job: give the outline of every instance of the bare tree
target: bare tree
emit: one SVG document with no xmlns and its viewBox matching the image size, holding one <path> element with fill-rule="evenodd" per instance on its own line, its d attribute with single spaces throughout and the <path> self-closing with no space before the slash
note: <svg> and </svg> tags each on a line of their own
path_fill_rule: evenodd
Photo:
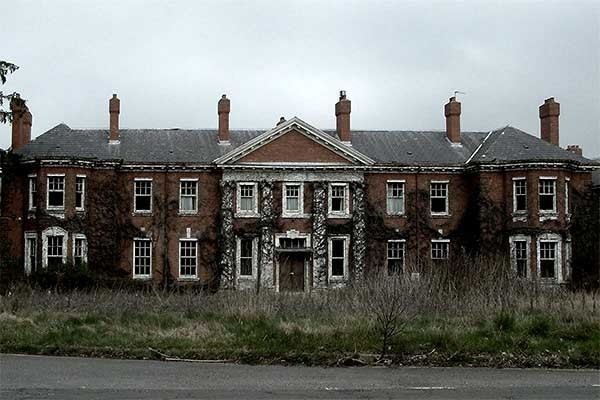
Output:
<svg viewBox="0 0 600 400">
<path fill-rule="evenodd" d="M 19 94 L 15 92 L 11 94 L 6 95 L 0 90 L 0 123 L 12 122 L 12 114 L 9 110 L 5 110 L 2 106 L 6 100 L 9 104 L 14 98 L 19 98 Z M 0 61 L 0 82 L 3 86 L 5 84 L 7 79 L 7 75 L 14 72 L 19 68 L 17 65 L 4 61 Z"/>
</svg>

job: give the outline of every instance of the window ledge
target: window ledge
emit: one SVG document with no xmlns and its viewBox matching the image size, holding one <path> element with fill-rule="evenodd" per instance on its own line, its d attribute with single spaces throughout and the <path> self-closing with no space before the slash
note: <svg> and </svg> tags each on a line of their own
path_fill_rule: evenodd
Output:
<svg viewBox="0 0 600 400">
<path fill-rule="evenodd" d="M 351 214 L 346 214 L 330 213 L 326 216 L 330 219 L 347 219 L 351 218 Z"/>
<path fill-rule="evenodd" d="M 252 281 L 256 280 L 256 277 L 252 275 L 239 275 L 238 278 L 238 280 L 245 281 Z"/>
<path fill-rule="evenodd" d="M 199 281 L 199 278 L 197 277 L 192 277 L 194 276 L 188 277 L 184 277 L 180 276 L 177 280 L 181 282 L 192 282 Z"/>
<path fill-rule="evenodd" d="M 432 213 L 430 214 L 432 218 L 447 218 L 451 217 L 451 214 L 449 213 Z"/>
<path fill-rule="evenodd" d="M 141 276 L 133 276 L 134 281 L 135 280 L 144 281 L 149 281 L 153 278 L 150 276 L 145 275 Z"/>
<path fill-rule="evenodd" d="M 198 215 L 198 211 L 179 211 L 178 214 L 178 216 L 196 216 Z"/>
<path fill-rule="evenodd" d="M 513 212 L 512 217 L 513 222 L 527 222 L 528 218 L 528 214 L 526 213 L 514 213 Z"/>
<path fill-rule="evenodd" d="M 386 213 L 386 217 L 393 218 L 405 218 L 407 217 L 406 213 Z"/>
<path fill-rule="evenodd" d="M 558 220 L 558 213 L 556 212 L 540 212 L 539 215 L 539 221 L 556 220 Z"/>
<path fill-rule="evenodd" d="M 281 218 L 292 219 L 304 219 L 311 218 L 311 214 L 302 213 L 298 213 L 296 214 L 283 214 L 282 213 Z"/>
<path fill-rule="evenodd" d="M 259 214 L 254 212 L 237 212 L 234 214 L 234 218 L 259 218 Z"/>
<path fill-rule="evenodd" d="M 152 211 L 134 211 L 133 213 L 132 211 L 132 216 L 151 216 L 153 215 Z"/>
</svg>

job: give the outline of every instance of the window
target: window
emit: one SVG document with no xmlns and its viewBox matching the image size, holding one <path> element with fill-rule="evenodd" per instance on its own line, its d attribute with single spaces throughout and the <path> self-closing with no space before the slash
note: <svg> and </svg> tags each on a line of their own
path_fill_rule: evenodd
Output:
<svg viewBox="0 0 600 400">
<path fill-rule="evenodd" d="M 147 239 L 134 239 L 133 260 L 133 278 L 151 278 L 152 254 L 151 240 Z"/>
<path fill-rule="evenodd" d="M 180 240 L 179 245 L 179 251 L 180 257 L 179 261 L 180 271 L 180 278 L 197 278 L 197 240 L 188 239 L 186 240 Z"/>
<path fill-rule="evenodd" d="M 26 232 L 25 235 L 25 250 L 24 259 L 25 273 L 28 275 L 36 270 L 37 266 L 37 234 L 34 232 Z"/>
<path fill-rule="evenodd" d="M 55 236 L 49 235 L 47 238 L 47 261 L 46 265 L 50 268 L 57 267 L 63 264 L 64 258 L 64 236 L 60 235 Z"/>
<path fill-rule="evenodd" d="M 348 237 L 333 237 L 329 239 L 329 275 L 331 279 L 339 279 L 347 277 L 348 251 Z"/>
<path fill-rule="evenodd" d="M 47 179 L 48 186 L 47 189 L 47 208 L 51 210 L 64 209 L 64 187 L 65 179 L 64 175 L 49 175 Z"/>
<path fill-rule="evenodd" d="M 329 213 L 333 215 L 340 215 L 345 216 L 349 214 L 348 186 L 348 184 L 341 183 L 336 183 L 334 184 L 330 184 L 329 189 Z"/>
<path fill-rule="evenodd" d="M 256 183 L 239 183 L 237 189 L 237 212 L 244 215 L 256 216 L 258 212 L 257 201 L 257 187 Z"/>
<path fill-rule="evenodd" d="M 527 213 L 527 182 L 525 178 L 513 178 L 513 213 Z"/>
<path fill-rule="evenodd" d="M 87 263 L 87 241 L 84 235 L 74 235 L 73 242 L 73 260 L 76 265 L 83 265 Z"/>
<path fill-rule="evenodd" d="M 85 191 L 86 177 L 84 176 L 77 176 L 76 179 L 76 186 L 75 199 L 76 203 L 75 207 L 77 211 L 83 211 L 85 208 Z"/>
<path fill-rule="evenodd" d="M 405 240 L 389 240 L 387 243 L 387 262 L 388 274 L 391 275 L 402 273 L 404 269 L 405 259 Z"/>
<path fill-rule="evenodd" d="M 255 264 L 256 257 L 255 256 L 255 245 L 256 241 L 252 238 L 239 238 L 238 241 L 239 274 L 240 277 L 250 277 L 254 276 Z"/>
<path fill-rule="evenodd" d="M 136 179 L 134 182 L 134 211 L 140 213 L 150 213 L 152 210 L 152 179 Z"/>
<path fill-rule="evenodd" d="M 540 178 L 539 183 L 539 208 L 540 212 L 545 213 L 556 213 L 556 182 L 555 178 Z"/>
<path fill-rule="evenodd" d="M 283 249 L 305 249 L 306 247 L 306 238 L 291 238 L 283 237 L 279 239 L 279 247 Z"/>
<path fill-rule="evenodd" d="M 303 184 L 299 183 L 286 183 L 283 187 L 283 215 L 285 216 L 303 214 Z"/>
<path fill-rule="evenodd" d="M 570 191 L 570 182 L 569 178 L 566 178 L 565 181 L 565 213 L 568 217 L 570 213 L 569 197 Z"/>
<path fill-rule="evenodd" d="M 449 240 L 432 240 L 431 245 L 431 260 L 447 260 L 449 257 Z"/>
<path fill-rule="evenodd" d="M 36 209 L 37 199 L 37 177 L 34 175 L 30 175 L 28 178 L 28 209 L 32 211 Z"/>
<path fill-rule="evenodd" d="M 404 182 L 396 181 L 387 181 L 387 213 L 390 215 L 404 215 Z"/>
<path fill-rule="evenodd" d="M 198 184 L 197 180 L 193 180 L 182 179 L 180 182 L 180 205 L 179 207 L 180 213 L 197 213 L 197 188 Z"/>
<path fill-rule="evenodd" d="M 540 241 L 539 246 L 540 262 L 540 277 L 548 279 L 556 279 L 557 254 L 557 242 L 551 241 Z"/>
<path fill-rule="evenodd" d="M 529 263 L 530 255 L 529 251 L 530 245 L 530 241 L 529 237 L 522 236 L 510 237 L 511 251 L 511 259 L 514 271 L 519 278 L 526 278 L 529 274 Z"/>
<path fill-rule="evenodd" d="M 430 188 L 430 206 L 432 215 L 448 215 L 448 182 L 440 182 L 432 181 Z"/>
</svg>

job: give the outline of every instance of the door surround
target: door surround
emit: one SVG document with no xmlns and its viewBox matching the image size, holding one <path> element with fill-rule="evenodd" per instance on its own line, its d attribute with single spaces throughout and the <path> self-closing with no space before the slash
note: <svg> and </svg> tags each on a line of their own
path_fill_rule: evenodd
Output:
<svg viewBox="0 0 600 400">
<path fill-rule="evenodd" d="M 310 291 L 309 278 L 309 270 L 311 266 L 312 260 L 311 233 L 300 232 L 296 230 L 289 230 L 282 233 L 274 233 L 275 254 L 276 253 L 274 266 L 275 268 L 275 291 L 280 293 L 280 264 L 278 250 L 281 250 L 280 243 L 280 239 L 284 238 L 293 239 L 305 239 L 306 247 L 302 249 L 298 249 L 299 252 L 305 252 L 306 254 L 304 264 L 304 292 Z"/>
</svg>

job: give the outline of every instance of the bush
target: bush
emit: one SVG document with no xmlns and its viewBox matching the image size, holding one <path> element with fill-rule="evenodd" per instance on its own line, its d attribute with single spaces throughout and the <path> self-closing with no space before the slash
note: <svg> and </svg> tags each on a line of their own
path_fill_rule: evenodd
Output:
<svg viewBox="0 0 600 400">
<path fill-rule="evenodd" d="M 515 326 L 516 322 L 515 316 L 511 313 L 506 312 L 502 312 L 497 314 L 493 321 L 495 329 L 499 331 L 505 332 L 509 332 L 513 330 Z"/>
</svg>

